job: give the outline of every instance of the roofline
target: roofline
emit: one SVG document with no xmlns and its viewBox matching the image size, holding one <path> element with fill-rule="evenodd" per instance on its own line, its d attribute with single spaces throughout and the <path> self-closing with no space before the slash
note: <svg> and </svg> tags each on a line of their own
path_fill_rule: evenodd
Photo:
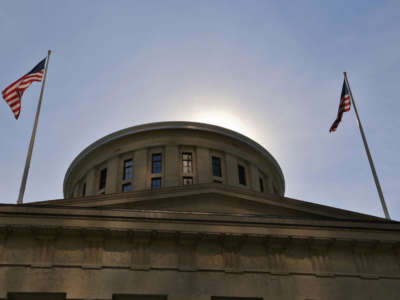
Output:
<svg viewBox="0 0 400 300">
<path fill-rule="evenodd" d="M 219 134 L 239 141 L 246 144 L 261 154 L 273 164 L 281 177 L 283 188 L 283 195 L 285 191 L 285 181 L 283 173 L 276 159 L 262 146 L 253 140 L 237 132 L 218 126 L 204 123 L 183 121 L 169 121 L 165 122 L 156 122 L 138 125 L 117 131 L 95 141 L 78 154 L 72 162 L 66 172 L 63 183 L 63 193 L 65 199 L 67 183 L 71 174 L 73 169 L 90 153 L 108 143 L 127 136 L 135 134 L 158 130 L 177 129 L 183 129 L 204 131 Z"/>
</svg>

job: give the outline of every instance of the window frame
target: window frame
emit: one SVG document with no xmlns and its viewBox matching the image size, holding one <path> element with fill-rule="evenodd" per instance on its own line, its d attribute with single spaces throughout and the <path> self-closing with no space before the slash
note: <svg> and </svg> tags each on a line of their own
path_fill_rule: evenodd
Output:
<svg viewBox="0 0 400 300">
<path fill-rule="evenodd" d="M 127 159 L 126 158 L 123 162 L 123 169 L 122 180 L 124 181 L 131 180 L 133 177 L 133 159 L 131 158 Z M 126 165 L 129 163 L 130 163 L 130 165 Z"/>
<path fill-rule="evenodd" d="M 265 190 L 263 177 L 261 176 L 259 176 L 259 188 L 261 193 L 264 193 Z"/>
<path fill-rule="evenodd" d="M 132 190 L 132 183 L 130 182 L 125 182 L 127 183 L 123 183 L 122 186 L 121 190 L 123 193 L 127 192 L 131 192 Z M 129 185 L 129 190 L 125 190 L 125 187 L 128 187 Z"/>
<path fill-rule="evenodd" d="M 152 177 L 151 180 L 151 190 L 154 190 L 162 188 L 162 177 Z M 159 181 L 159 185 L 155 186 L 154 184 L 153 186 L 153 182 L 157 182 L 155 181 Z"/>
<path fill-rule="evenodd" d="M 193 174 L 193 154 L 192 152 L 184 151 L 186 152 L 181 152 L 182 174 Z M 185 156 L 189 157 L 185 159 Z M 187 165 L 184 164 L 186 163 Z"/>
<path fill-rule="evenodd" d="M 221 157 L 216 156 L 212 155 L 211 161 L 212 167 L 212 173 L 213 177 L 217 177 L 222 178 L 222 164 Z M 219 163 L 214 163 L 217 162 Z M 218 172 L 215 172 L 216 171 Z"/>
<path fill-rule="evenodd" d="M 247 186 L 246 169 L 242 164 L 238 164 L 238 182 L 240 185 Z"/>
<path fill-rule="evenodd" d="M 105 189 L 106 188 L 107 180 L 107 167 L 103 167 L 105 168 L 101 168 L 99 172 L 99 183 L 98 190 L 100 191 Z"/>
<path fill-rule="evenodd" d="M 158 153 L 152 153 L 151 156 L 151 174 L 162 174 L 162 153 L 160 152 L 156 152 Z M 155 157 L 159 156 L 159 160 L 155 160 Z M 157 167 L 156 168 L 156 163 L 159 166 Z M 159 172 L 158 170 L 159 167 Z"/>
<path fill-rule="evenodd" d="M 193 180 L 193 176 L 183 176 L 182 180 L 182 184 L 185 185 L 193 185 L 194 181 Z M 185 180 L 191 180 L 191 183 L 185 183 Z"/>
</svg>

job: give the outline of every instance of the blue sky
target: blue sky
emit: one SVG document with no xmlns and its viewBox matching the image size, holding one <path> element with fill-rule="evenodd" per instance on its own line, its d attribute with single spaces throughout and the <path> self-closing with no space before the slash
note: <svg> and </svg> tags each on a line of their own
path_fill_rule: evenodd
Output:
<svg viewBox="0 0 400 300">
<path fill-rule="evenodd" d="M 62 183 L 65 172 L 76 155 L 91 143 L 107 134 L 126 127 L 149 122 L 177 120 L 208 122 L 238 131 L 252 138 L 265 147 L 280 163 L 286 179 L 286 196 L 379 216 L 383 215 L 353 110 L 345 114 L 337 132 L 329 134 L 328 130 L 336 115 L 343 78 L 343 71 L 347 71 L 352 89 L 365 130 L 390 213 L 394 219 L 400 219 L 400 181 L 398 156 L 400 145 L 398 136 L 400 103 L 398 99 L 400 71 L 399 1 L 58 1 L 3 1 L 0 10 L 0 33 L 2 40 L 0 51 L 0 90 L 29 70 L 46 55 L 48 48 L 53 51 L 49 66 L 48 79 L 24 202 L 62 198 Z M 2 203 L 15 203 L 20 183 L 41 84 L 35 83 L 25 92 L 20 119 L 16 121 L 4 100 L 0 105 L 0 186 Z"/>
</svg>

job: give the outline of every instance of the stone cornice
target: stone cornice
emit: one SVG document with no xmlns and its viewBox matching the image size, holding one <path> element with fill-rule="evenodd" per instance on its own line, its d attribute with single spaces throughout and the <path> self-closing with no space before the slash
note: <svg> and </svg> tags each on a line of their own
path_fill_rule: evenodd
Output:
<svg viewBox="0 0 400 300">
<path fill-rule="evenodd" d="M 176 187 L 163 188 L 155 192 L 150 190 L 135 191 L 127 193 L 121 193 L 106 195 L 102 195 L 79 198 L 53 200 L 30 203 L 27 205 L 49 205 L 53 206 L 56 205 L 86 207 L 104 207 L 132 203 L 137 203 L 149 201 L 160 201 L 177 198 L 203 195 L 205 196 L 218 195 L 230 197 L 246 201 L 251 201 L 262 204 L 271 205 L 277 207 L 290 209 L 315 215 L 315 217 L 327 217 L 342 220 L 377 220 L 388 222 L 386 219 L 337 208 L 285 197 L 282 197 L 271 194 L 257 192 L 237 187 L 212 183 L 199 184 Z"/>
<path fill-rule="evenodd" d="M 282 237 L 289 236 L 295 238 L 308 239 L 312 238 L 317 239 L 329 238 L 338 240 L 359 241 L 389 243 L 400 242 L 400 223 L 358 222 L 327 220 L 315 220 L 292 218 L 277 218 L 271 217 L 223 215 L 202 213 L 186 213 L 151 211 L 109 210 L 62 207 L 33 207 L 10 205 L 2 205 L 0 209 L 0 228 L 7 230 L 31 230 L 36 227 L 35 232 L 53 232 L 73 230 L 88 231 L 98 230 L 106 232 L 123 232 L 131 230 L 137 230 L 167 232 L 190 232 L 202 234 L 234 234 L 254 236 L 273 236 Z M 45 231 L 39 228 L 50 228 Z"/>
</svg>

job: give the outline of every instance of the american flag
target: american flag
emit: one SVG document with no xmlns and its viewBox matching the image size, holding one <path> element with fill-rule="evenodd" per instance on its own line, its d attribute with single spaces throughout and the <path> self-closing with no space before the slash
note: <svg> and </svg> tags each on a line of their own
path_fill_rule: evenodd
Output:
<svg viewBox="0 0 400 300">
<path fill-rule="evenodd" d="M 24 92 L 31 84 L 31 83 L 35 81 L 40 82 L 42 79 L 45 67 L 46 58 L 40 62 L 29 72 L 3 90 L 2 93 L 4 99 L 10 107 L 16 119 L 18 119 L 20 113 L 21 107 L 21 100 Z"/>
<path fill-rule="evenodd" d="M 350 109 L 351 104 L 349 90 L 345 80 L 344 82 L 342 90 L 338 112 L 336 120 L 334 122 L 330 128 L 329 132 L 335 132 L 337 128 L 342 119 L 342 117 L 343 113 L 349 111 Z"/>
</svg>

